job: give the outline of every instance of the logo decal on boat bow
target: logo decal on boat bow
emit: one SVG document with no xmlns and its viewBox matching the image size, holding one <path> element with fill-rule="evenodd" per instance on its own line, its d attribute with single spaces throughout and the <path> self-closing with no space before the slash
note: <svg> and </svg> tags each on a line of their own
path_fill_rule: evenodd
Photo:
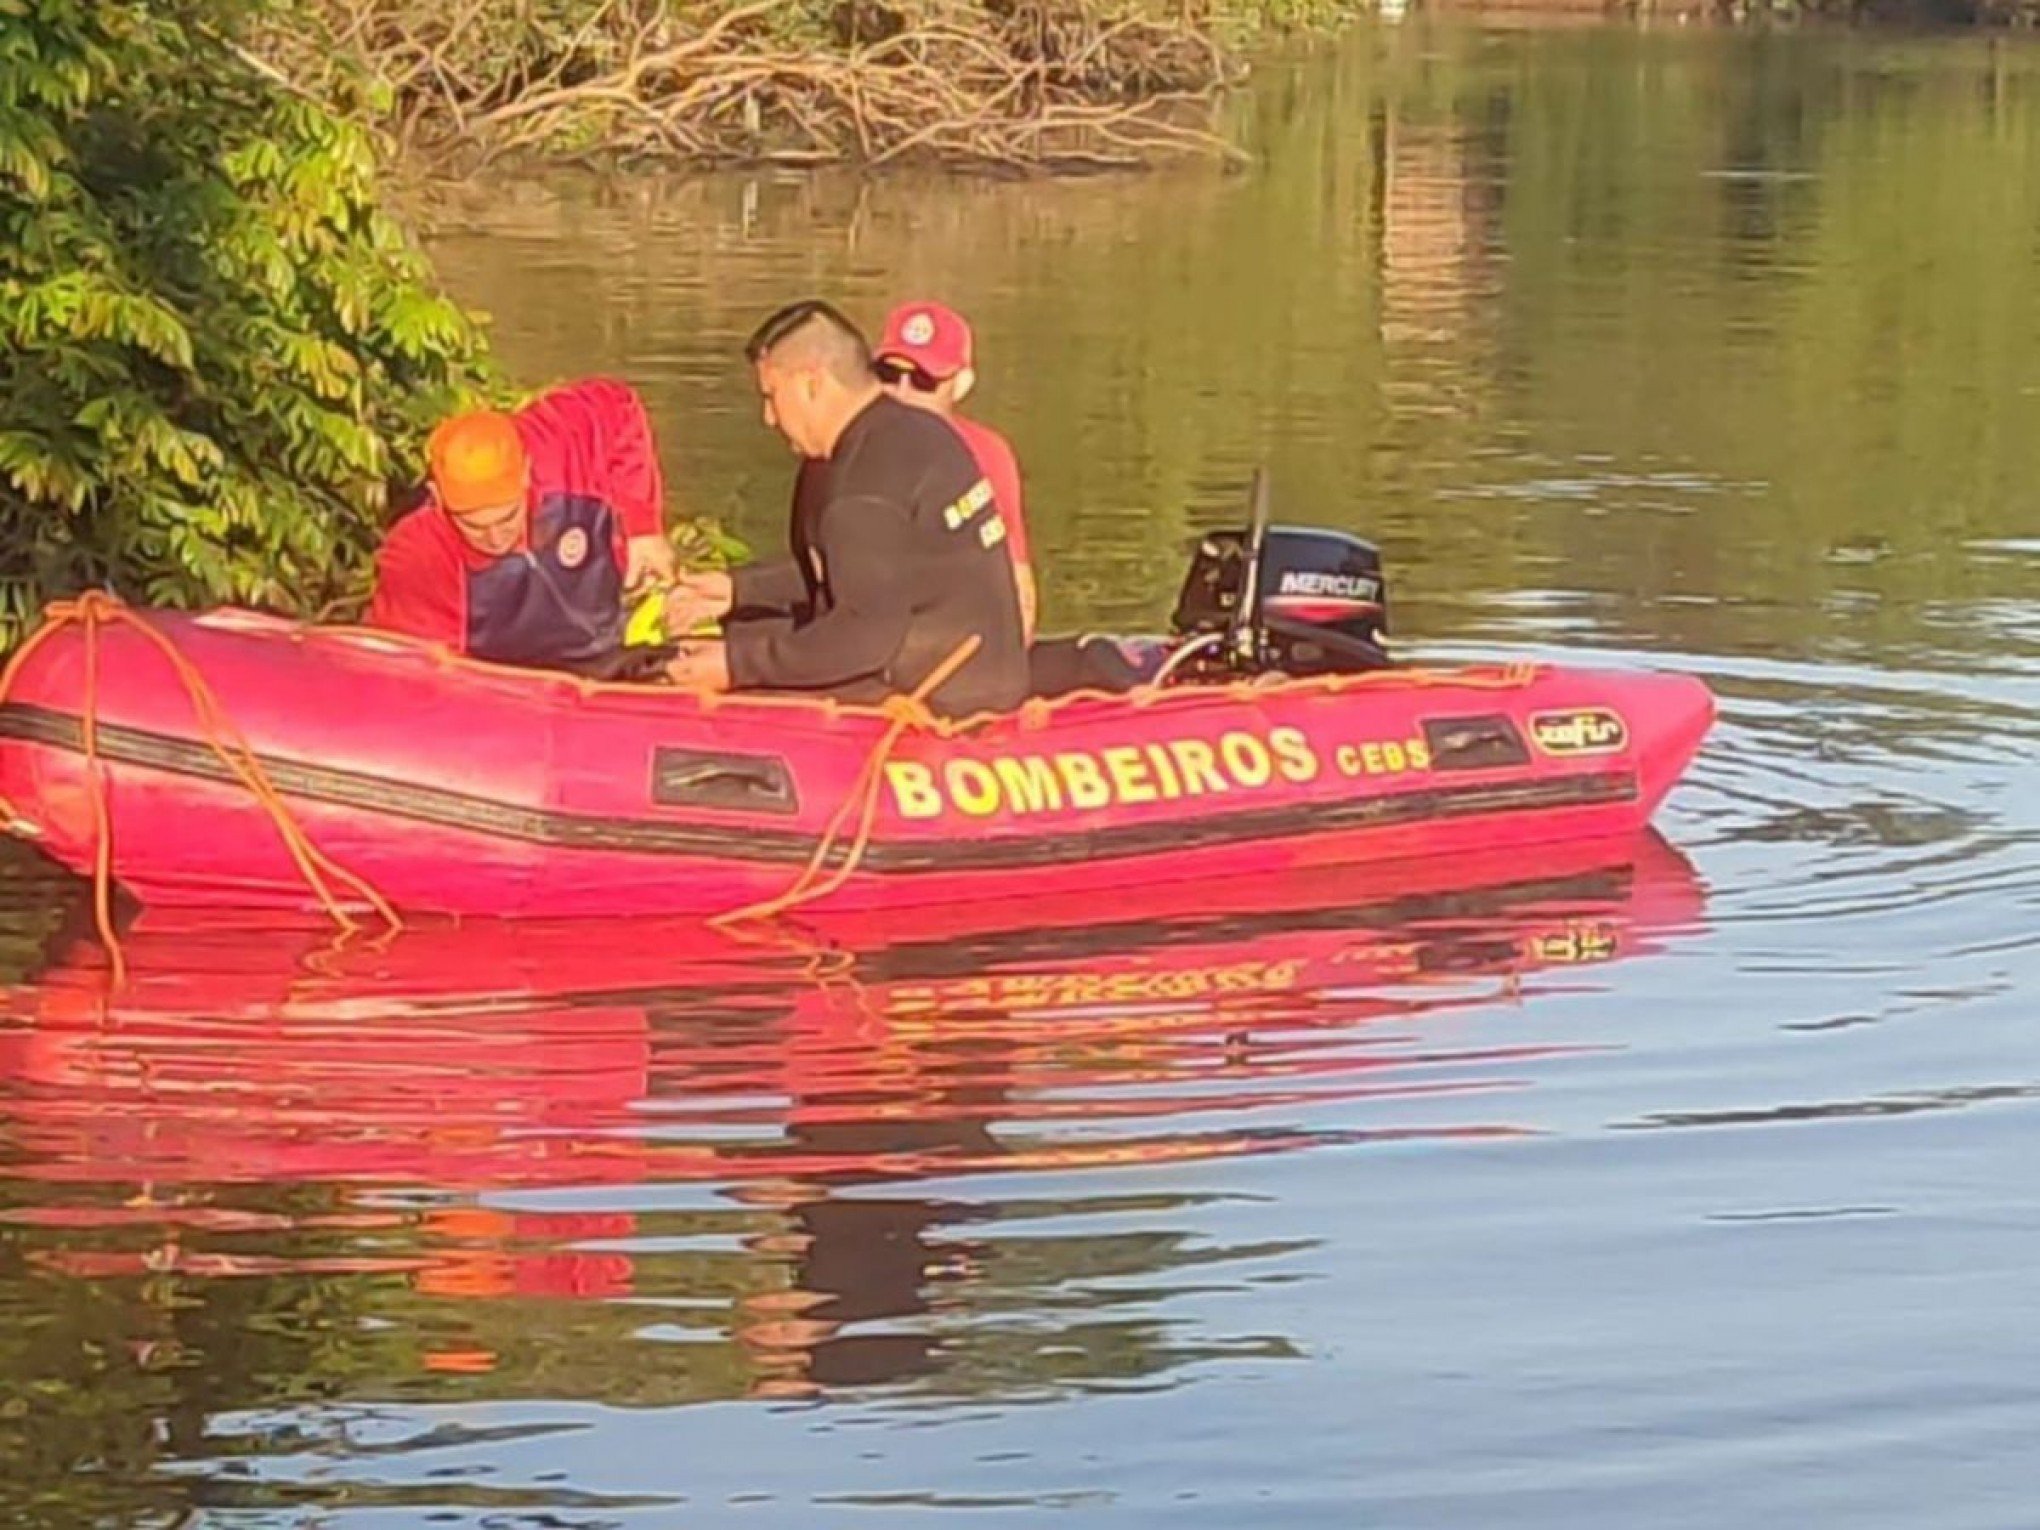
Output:
<svg viewBox="0 0 2040 1530">
<path fill-rule="evenodd" d="M 1532 737 L 1540 750 L 1554 756 L 1594 755 L 1616 753 L 1625 748 L 1628 742 L 1626 725 L 1618 713 L 1604 708 L 1580 708 L 1533 714 L 1529 720 Z"/>
</svg>

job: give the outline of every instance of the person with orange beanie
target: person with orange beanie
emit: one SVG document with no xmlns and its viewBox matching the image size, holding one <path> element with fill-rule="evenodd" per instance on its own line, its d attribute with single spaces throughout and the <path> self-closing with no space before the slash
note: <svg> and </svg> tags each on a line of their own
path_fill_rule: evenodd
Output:
<svg viewBox="0 0 2040 1530">
<path fill-rule="evenodd" d="M 436 428 L 428 444 L 428 498 L 391 528 L 377 556 L 377 581 L 368 616 L 371 625 L 444 643 L 469 656 L 507 664 L 616 678 L 624 671 L 624 594 L 647 580 L 672 577 L 675 557 L 663 531 L 664 485 L 649 421 L 637 393 L 620 381 L 597 378 L 554 389 L 511 414 L 486 409 L 453 416 Z"/>
</svg>

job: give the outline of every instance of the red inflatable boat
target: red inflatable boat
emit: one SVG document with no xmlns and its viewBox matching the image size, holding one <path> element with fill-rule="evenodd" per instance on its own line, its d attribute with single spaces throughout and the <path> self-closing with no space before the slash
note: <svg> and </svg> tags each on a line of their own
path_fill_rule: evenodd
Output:
<svg viewBox="0 0 2040 1530">
<path fill-rule="evenodd" d="M 1065 896 L 1423 855 L 1516 848 L 1638 830 L 1692 759 L 1714 715 L 1709 691 L 1691 677 L 1520 666 L 1258 678 L 1072 696 L 965 723 L 788 697 L 706 697 L 472 664 L 423 644 L 353 629 L 310 628 L 235 610 L 195 616 L 94 607 L 103 615 L 46 634 L 18 665 L 0 711 L 0 795 L 14 827 L 67 867 L 91 871 L 105 842 L 112 876 L 147 904 L 314 908 L 307 858 L 344 902 L 382 897 L 399 910 L 473 915 L 721 913 L 804 886 L 849 909 Z"/>
<path fill-rule="evenodd" d="M 112 876 L 147 904 L 316 908 L 305 859 L 346 872 L 328 881 L 347 902 L 374 890 L 399 910 L 477 915 L 719 913 L 781 894 L 798 879 L 849 909 L 1065 896 L 1403 857 L 1513 848 L 1638 830 L 1692 759 L 1714 715 L 1709 691 L 1691 677 L 1521 666 L 1279 677 L 1072 696 L 964 724 L 790 697 L 704 697 L 470 664 L 413 641 L 227 611 L 71 624 L 26 653 L 0 709 L 0 790 L 16 827 L 66 867 L 93 869 L 105 829 Z"/>
</svg>

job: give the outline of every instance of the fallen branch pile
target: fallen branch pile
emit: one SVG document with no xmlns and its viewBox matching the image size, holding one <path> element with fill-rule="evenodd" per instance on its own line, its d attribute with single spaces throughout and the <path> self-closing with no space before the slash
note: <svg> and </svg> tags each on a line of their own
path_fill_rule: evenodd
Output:
<svg viewBox="0 0 2040 1530">
<path fill-rule="evenodd" d="M 1228 152 L 1209 129 L 1211 103 L 1238 67 L 1191 13 L 1113 12 L 1092 0 L 774 0 L 714 5 L 701 0 L 314 0 L 264 45 L 292 77 L 331 87 L 345 75 L 364 76 L 406 146 L 490 157 L 512 154 L 820 164 L 845 160 L 877 165 L 910 157 L 1020 168 L 1124 167 L 1182 153 Z"/>
</svg>

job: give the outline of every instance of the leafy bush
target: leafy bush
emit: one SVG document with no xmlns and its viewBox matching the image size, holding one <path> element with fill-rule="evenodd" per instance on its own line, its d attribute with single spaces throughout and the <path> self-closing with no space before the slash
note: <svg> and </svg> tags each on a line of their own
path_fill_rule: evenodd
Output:
<svg viewBox="0 0 2040 1530">
<path fill-rule="evenodd" d="M 422 257 L 376 205 L 377 144 L 368 130 L 293 91 L 234 41 L 266 0 L 0 0 L 0 650 L 12 645 L 47 597 L 97 583 L 148 603 L 238 602 L 311 613 L 362 588 L 392 481 L 416 477 L 424 432 L 449 409 L 495 389 L 478 321 L 435 290 Z"/>
</svg>

